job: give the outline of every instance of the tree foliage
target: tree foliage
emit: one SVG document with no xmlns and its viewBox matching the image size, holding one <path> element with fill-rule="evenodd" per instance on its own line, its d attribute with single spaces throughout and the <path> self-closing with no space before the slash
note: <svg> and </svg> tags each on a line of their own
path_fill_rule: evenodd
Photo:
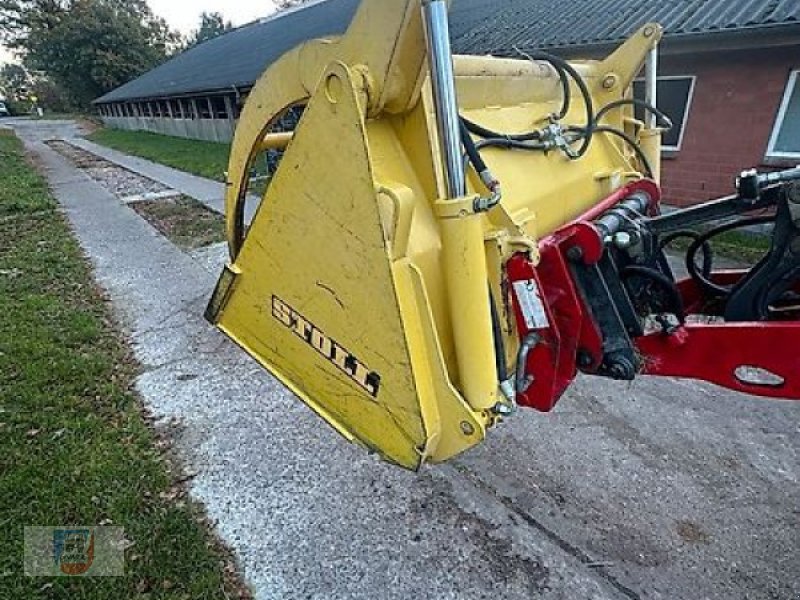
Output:
<svg viewBox="0 0 800 600">
<path fill-rule="evenodd" d="M 0 99 L 4 97 L 18 113 L 23 114 L 29 112 L 34 105 L 32 98 L 37 98 L 35 105 L 54 112 L 69 112 L 76 108 L 62 88 L 46 77 L 40 74 L 31 74 L 21 64 L 9 63 L 0 68 Z"/>
<path fill-rule="evenodd" d="M 134 78 L 162 62 L 178 43 L 179 37 L 169 29 L 165 21 L 154 16 L 145 0 L 0 0 L 0 34 L 9 46 L 21 52 L 24 64 L 31 70 L 42 72 L 63 89 L 79 104 L 86 106 L 95 98 Z"/>
<path fill-rule="evenodd" d="M 221 13 L 217 12 L 210 12 L 212 13 L 203 12 L 201 16 L 201 21 L 199 29 L 195 30 L 190 37 L 188 41 L 188 47 L 192 47 L 220 36 L 234 28 L 230 21 L 226 21 Z"/>
<path fill-rule="evenodd" d="M 0 98 L 5 97 L 5 100 L 18 101 L 26 97 L 29 92 L 31 81 L 28 73 L 20 64 L 9 63 L 0 68 Z"/>
</svg>

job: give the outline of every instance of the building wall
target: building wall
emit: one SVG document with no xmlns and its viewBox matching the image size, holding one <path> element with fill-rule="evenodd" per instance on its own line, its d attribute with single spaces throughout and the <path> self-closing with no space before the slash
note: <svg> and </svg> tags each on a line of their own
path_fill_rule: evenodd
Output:
<svg viewBox="0 0 800 600">
<path fill-rule="evenodd" d="M 794 166 L 793 162 L 766 160 L 767 148 L 791 70 L 800 68 L 800 45 L 778 49 L 709 53 L 667 57 L 662 60 L 661 75 L 695 75 L 697 79 L 681 149 L 675 153 L 665 153 L 662 180 L 666 203 L 678 206 L 687 206 L 704 200 L 732 194 L 734 177 L 744 168 Z"/>
<path fill-rule="evenodd" d="M 219 142 L 228 142 L 232 140 L 235 129 L 235 121 L 231 120 L 209 119 L 182 119 L 178 118 L 101 116 L 104 124 L 109 127 L 126 130 L 140 130 L 172 136 L 201 140 Z"/>
<path fill-rule="evenodd" d="M 97 107 L 101 117 L 107 126 L 127 130 L 140 130 L 172 136 L 219 142 L 229 142 L 233 137 L 243 98 L 238 94 L 224 93 L 207 96 L 169 98 L 102 104 Z"/>
</svg>

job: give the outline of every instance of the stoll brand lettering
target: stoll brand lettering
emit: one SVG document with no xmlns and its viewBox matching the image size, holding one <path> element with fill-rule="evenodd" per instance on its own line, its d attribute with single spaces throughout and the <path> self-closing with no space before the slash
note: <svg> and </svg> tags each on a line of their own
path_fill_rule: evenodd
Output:
<svg viewBox="0 0 800 600">
<path fill-rule="evenodd" d="M 377 398 L 380 389 L 381 379 L 379 374 L 371 370 L 347 350 L 327 335 L 292 307 L 276 296 L 273 296 L 272 308 L 273 316 L 326 359 L 337 367 L 361 388 L 370 394 L 373 398 Z"/>
</svg>

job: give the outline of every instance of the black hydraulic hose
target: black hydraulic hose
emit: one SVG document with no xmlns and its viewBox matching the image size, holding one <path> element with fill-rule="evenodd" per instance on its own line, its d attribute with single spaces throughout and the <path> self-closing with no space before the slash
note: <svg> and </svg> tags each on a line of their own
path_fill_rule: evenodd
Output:
<svg viewBox="0 0 800 600">
<path fill-rule="evenodd" d="M 505 382 L 509 379 L 505 345 L 503 338 L 503 334 L 501 322 L 496 303 L 490 289 L 489 294 L 491 313 L 492 327 L 494 342 L 494 346 L 496 357 L 496 364 L 498 379 L 501 384 Z"/>
<path fill-rule="evenodd" d="M 575 82 L 583 97 L 586 109 L 586 125 L 585 129 L 586 133 L 581 147 L 577 153 L 577 157 L 582 157 L 588 151 L 594 131 L 594 125 L 596 121 L 592 97 L 588 87 L 584 79 L 570 63 L 554 55 L 544 52 L 540 52 L 529 56 L 535 60 L 541 60 L 549 62 L 558 68 L 559 67 L 565 71 Z"/>
<path fill-rule="evenodd" d="M 541 135 L 538 131 L 528 133 L 516 134 L 506 134 L 497 132 L 473 122 L 462 116 L 461 120 L 463 124 L 470 133 L 485 139 L 501 139 L 524 142 L 525 141 L 531 141 L 540 139 Z"/>
<path fill-rule="evenodd" d="M 556 120 L 562 119 L 568 112 L 571 100 L 567 75 L 575 81 L 583 97 L 586 108 L 587 125 L 583 127 L 575 126 L 565 128 L 564 131 L 578 134 L 570 143 L 582 142 L 580 148 L 575 152 L 567 153 L 573 160 L 585 156 L 595 133 L 607 133 L 623 139 L 635 152 L 649 178 L 654 178 L 654 171 L 648 158 L 636 140 L 624 131 L 599 123 L 613 109 L 629 105 L 637 106 L 655 115 L 664 129 L 671 129 L 673 125 L 671 119 L 662 111 L 643 100 L 634 98 L 617 100 L 606 105 L 595 115 L 591 94 L 585 81 L 575 68 L 566 61 L 548 53 L 541 52 L 533 55 L 523 54 L 529 59 L 549 62 L 559 74 L 565 89 L 564 95 L 565 103 Z M 541 142 L 542 131 L 519 134 L 506 134 L 497 132 L 461 117 L 462 135 L 470 162 L 481 172 L 479 165 L 486 165 L 480 158 L 479 150 L 488 147 L 534 151 L 546 151 L 553 146 Z M 470 145 L 469 132 L 484 139 Z"/>
<path fill-rule="evenodd" d="M 562 59 L 543 52 L 536 54 L 530 54 L 518 49 L 516 49 L 521 55 L 533 62 L 537 60 L 549 63 L 558 74 L 562 88 L 562 97 L 563 99 L 561 111 L 555 116 L 555 120 L 559 121 L 565 118 L 568 113 L 571 106 L 571 91 L 569 77 L 567 70 L 563 66 L 564 62 Z"/>
<path fill-rule="evenodd" d="M 623 131 L 607 126 L 596 126 L 593 128 L 595 132 L 608 133 L 621 138 L 633 149 L 645 169 L 645 174 L 651 179 L 655 179 L 654 171 L 648 158 L 640 146 L 635 139 Z"/>
<path fill-rule="evenodd" d="M 662 251 L 664 250 L 675 241 L 682 238 L 688 238 L 692 240 L 696 240 L 701 236 L 697 232 L 686 230 L 681 230 L 666 236 L 660 240 L 659 247 Z M 713 271 L 713 264 L 714 258 L 713 249 L 707 240 L 701 247 L 703 252 L 702 271 L 703 275 L 708 279 Z"/>
<path fill-rule="evenodd" d="M 471 136 L 464 119 L 460 119 L 460 125 L 462 140 L 466 153 L 470 161 L 477 172 L 480 175 L 487 171 L 488 168 L 477 148 L 475 143 Z"/>
<path fill-rule="evenodd" d="M 599 111 L 595 117 L 595 123 L 599 123 L 608 112 L 617 108 L 630 105 L 642 108 L 646 111 L 651 113 L 657 117 L 662 127 L 666 129 L 672 129 L 674 125 L 671 119 L 662 111 L 656 107 L 640 99 L 632 98 L 614 101 L 606 105 Z"/>
<path fill-rule="evenodd" d="M 654 178 L 654 172 L 651 163 L 642 149 L 635 139 L 623 131 L 617 129 L 609 126 L 596 125 L 592 127 L 593 132 L 607 133 L 614 135 L 624 140 L 634 151 L 645 170 L 645 174 L 652 179 Z M 584 128 L 572 127 L 566 131 L 578 133 L 582 136 L 588 135 Z"/>
<path fill-rule="evenodd" d="M 671 306 L 671 310 L 682 324 L 685 323 L 685 307 L 679 290 L 675 282 L 661 272 L 653 268 L 639 265 L 632 265 L 623 269 L 620 274 L 623 280 L 627 280 L 633 277 L 640 277 L 655 283 L 666 292 Z"/>
<path fill-rule="evenodd" d="M 592 110 L 591 98 L 588 94 L 588 89 L 578 73 L 562 59 L 546 53 L 541 53 L 533 56 L 523 53 L 526 58 L 548 62 L 558 74 L 562 86 L 563 102 L 559 113 L 555 115 L 555 119 L 559 121 L 566 117 L 571 106 L 571 92 L 569 76 L 572 75 L 579 87 L 583 84 L 582 91 L 591 104 L 586 105 Z M 462 117 L 463 122 L 469 132 L 485 139 L 500 139 L 517 142 L 526 142 L 540 140 L 542 134 L 538 131 L 516 134 L 508 134 L 497 132 Z M 563 66 L 568 65 L 569 69 Z"/>
<path fill-rule="evenodd" d="M 563 99 L 561 111 L 555 116 L 557 121 L 563 120 L 569 112 L 571 105 L 571 90 L 569 78 L 566 71 L 555 63 L 550 63 L 557 72 L 562 86 L 562 95 Z"/>
<path fill-rule="evenodd" d="M 532 142 L 525 142 L 501 138 L 489 138 L 491 139 L 480 140 L 476 145 L 477 150 L 490 147 L 497 147 L 507 149 L 515 149 L 533 151 L 542 151 L 547 148 L 544 144 Z"/>
<path fill-rule="evenodd" d="M 692 243 L 687 252 L 686 263 L 687 270 L 694 281 L 709 294 L 720 297 L 728 297 L 731 293 L 732 287 L 721 286 L 711 281 L 709 277 L 698 272 L 696 261 L 697 252 L 714 238 L 724 233 L 746 227 L 770 224 L 775 221 L 775 217 L 771 216 L 744 219 L 717 227 L 703 234 L 698 235 L 698 238 Z"/>
</svg>

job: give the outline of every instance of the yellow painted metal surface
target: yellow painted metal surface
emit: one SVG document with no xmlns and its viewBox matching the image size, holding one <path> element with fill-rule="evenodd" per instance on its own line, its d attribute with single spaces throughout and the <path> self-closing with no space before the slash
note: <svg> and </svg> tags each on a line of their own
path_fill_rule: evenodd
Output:
<svg viewBox="0 0 800 600">
<path fill-rule="evenodd" d="M 634 154 L 617 140 L 598 134 L 585 158 L 573 162 L 559 152 L 535 153 L 488 149 L 483 154 L 503 188 L 503 202 L 487 214 L 472 214 L 471 199 L 446 198 L 429 86 L 419 0 L 365 0 L 350 29 L 342 39 L 311 42 L 289 53 L 269 69 L 251 92 L 232 147 L 226 203 L 231 260 L 209 308 L 208 317 L 349 440 L 357 441 L 400 466 L 417 470 L 423 463 L 444 461 L 479 443 L 498 418 L 492 408 L 504 400 L 497 381 L 489 308 L 489 287 L 494 298 L 504 299 L 502 264 L 516 251 L 529 251 L 536 260 L 536 241 L 572 219 L 641 173 Z M 561 86 L 551 67 L 524 60 L 456 56 L 457 88 L 463 115 L 499 131 L 520 132 L 542 127 L 561 104 Z M 649 49 L 659 41 L 660 28 L 649 25 L 605 61 L 578 63 L 598 107 L 627 96 Z M 263 148 L 285 146 L 287 150 L 248 231 L 242 222 L 249 166 Z M 264 136 L 287 107 L 308 103 L 294 136 Z M 505 302 L 499 302 L 508 359 L 512 361 L 519 343 Z M 610 113 L 607 122 L 638 136 L 642 132 L 628 108 Z M 568 123 L 583 124 L 584 107 L 575 88 Z M 470 195 L 487 194 L 476 173 L 471 173 Z"/>
</svg>

